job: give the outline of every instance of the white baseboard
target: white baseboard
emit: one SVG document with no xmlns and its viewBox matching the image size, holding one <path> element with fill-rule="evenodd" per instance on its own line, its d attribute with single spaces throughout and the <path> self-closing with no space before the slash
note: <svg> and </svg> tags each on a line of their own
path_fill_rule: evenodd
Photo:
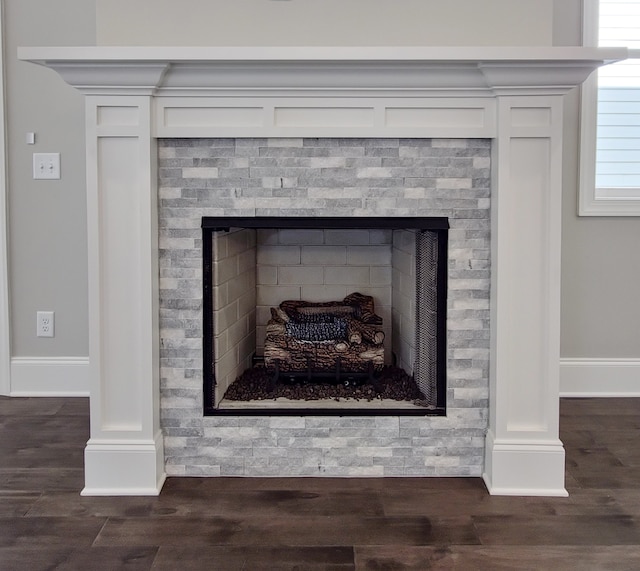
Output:
<svg viewBox="0 0 640 571">
<path fill-rule="evenodd" d="M 51 357 L 45 358 L 35 357 L 31 358 L 15 357 L 11 359 L 11 385 L 10 396 L 19 396 L 23 397 L 36 396 L 63 396 L 68 397 L 89 396 L 89 357 Z"/>
<path fill-rule="evenodd" d="M 640 397 L 640 358 L 616 359 L 583 358 L 578 359 L 565 358 L 560 360 L 560 397 Z"/>
</svg>

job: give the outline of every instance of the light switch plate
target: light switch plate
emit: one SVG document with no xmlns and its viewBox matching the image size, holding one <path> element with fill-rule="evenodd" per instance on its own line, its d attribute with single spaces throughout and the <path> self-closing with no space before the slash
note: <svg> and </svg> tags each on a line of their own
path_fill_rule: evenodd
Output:
<svg viewBox="0 0 640 571">
<path fill-rule="evenodd" d="M 60 179 L 60 153 L 33 153 L 33 179 L 46 179 L 51 180 L 56 179 Z"/>
</svg>

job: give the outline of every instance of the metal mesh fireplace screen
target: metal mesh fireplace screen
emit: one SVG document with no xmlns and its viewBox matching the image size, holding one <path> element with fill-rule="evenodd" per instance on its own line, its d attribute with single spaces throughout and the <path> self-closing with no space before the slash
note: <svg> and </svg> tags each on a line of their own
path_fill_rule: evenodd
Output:
<svg viewBox="0 0 640 571">
<path fill-rule="evenodd" d="M 429 231 L 421 231 L 416 233 L 416 325 L 415 329 L 416 341 L 416 355 L 414 371 L 414 378 L 428 405 L 436 406 L 438 398 L 437 390 L 438 358 L 438 260 L 439 256 L 438 233 Z"/>
</svg>

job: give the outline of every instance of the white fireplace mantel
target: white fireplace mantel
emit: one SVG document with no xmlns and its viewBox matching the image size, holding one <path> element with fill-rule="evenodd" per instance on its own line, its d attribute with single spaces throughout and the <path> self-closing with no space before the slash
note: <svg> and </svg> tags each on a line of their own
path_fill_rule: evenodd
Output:
<svg viewBox="0 0 640 571">
<path fill-rule="evenodd" d="M 165 477 L 159 399 L 156 138 L 164 137 L 449 137 L 493 139 L 492 172 L 491 360 L 489 422 L 486 438 L 484 479 L 491 494 L 534 495 L 564 495 L 564 450 L 559 437 L 560 222 L 562 171 L 562 95 L 582 82 L 598 66 L 627 57 L 624 48 L 254 48 L 35 47 L 19 49 L 19 58 L 48 66 L 86 95 L 86 108 L 91 406 L 91 435 L 85 454 L 86 495 L 158 494 Z"/>
<path fill-rule="evenodd" d="M 563 92 L 580 83 L 600 64 L 625 58 L 625 50 L 617 48 L 551 48 L 431 47 L 417 48 L 329 47 L 193 48 L 187 47 L 165 48 L 142 47 L 36 48 L 19 49 L 19 57 L 54 68 L 68 83 L 88 93 L 152 93 L 156 95 L 169 95 L 179 90 L 188 90 L 192 95 L 228 91 L 236 92 L 261 88 L 272 90 L 287 88 L 303 91 L 310 89 L 375 89 L 440 91 L 464 96 L 513 92 Z"/>
</svg>

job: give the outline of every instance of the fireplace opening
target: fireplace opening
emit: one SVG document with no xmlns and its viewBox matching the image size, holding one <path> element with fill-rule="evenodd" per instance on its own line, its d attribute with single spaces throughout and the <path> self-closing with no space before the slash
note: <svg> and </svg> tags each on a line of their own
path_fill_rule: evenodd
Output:
<svg viewBox="0 0 640 571">
<path fill-rule="evenodd" d="M 205 415 L 270 414 L 444 415 L 446 411 L 446 340 L 448 219 L 440 217 L 372 217 L 338 218 L 304 217 L 202 217 L 204 377 Z"/>
</svg>

